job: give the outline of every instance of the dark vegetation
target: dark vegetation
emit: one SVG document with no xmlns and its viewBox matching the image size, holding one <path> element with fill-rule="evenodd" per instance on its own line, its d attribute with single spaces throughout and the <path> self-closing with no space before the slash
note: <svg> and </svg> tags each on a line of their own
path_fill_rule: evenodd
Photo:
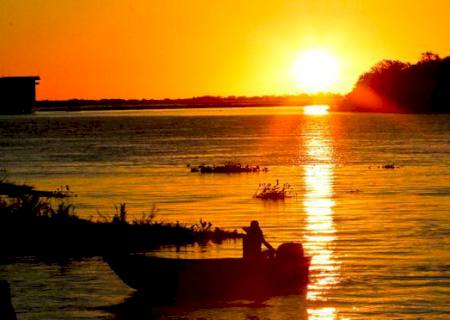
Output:
<svg viewBox="0 0 450 320">
<path fill-rule="evenodd" d="M 344 111 L 385 112 L 410 113 L 450 113 L 450 57 L 441 58 L 436 53 L 425 52 L 417 63 L 407 63 L 396 60 L 384 60 L 375 65 L 371 70 L 360 76 L 354 88 L 342 101 L 338 106 L 337 110 Z"/>
<path fill-rule="evenodd" d="M 230 162 L 223 165 L 207 165 L 203 164 L 198 166 L 192 166 L 188 165 L 191 171 L 191 172 L 210 173 L 225 173 L 229 174 L 234 173 L 248 173 L 265 172 L 269 171 L 267 167 L 261 167 L 258 165 L 255 166 L 251 165 L 246 165 L 244 166 L 239 163 Z"/>
<path fill-rule="evenodd" d="M 206 96 L 176 99 L 105 99 L 97 100 L 75 99 L 54 101 L 46 100 L 36 102 L 36 110 L 40 111 L 51 110 L 71 111 L 90 110 L 121 110 L 144 109 L 198 108 L 217 107 L 276 106 L 293 106 L 315 104 L 325 104 L 334 105 L 342 96 L 330 93 L 322 93 L 313 95 L 307 94 L 272 96 L 256 96 L 252 97 L 238 96 L 230 96 L 226 97 L 216 96 Z"/>
<path fill-rule="evenodd" d="M 63 257 L 105 255 L 122 251 L 129 252 L 144 251 L 154 249 L 162 245 L 182 245 L 197 242 L 204 242 L 211 241 L 220 242 L 225 239 L 233 239 L 240 238 L 241 234 L 236 231 L 231 232 L 212 227 L 212 223 L 201 220 L 198 224 L 188 226 L 178 223 L 166 223 L 155 220 L 157 210 L 154 206 L 149 213 L 143 213 L 142 217 L 129 222 L 127 209 L 124 203 L 116 206 L 116 214 L 110 222 L 104 217 L 95 221 L 81 218 L 75 214 L 75 207 L 61 198 L 51 199 L 39 193 L 27 191 L 21 194 L 0 197 L 0 240 L 2 244 L 0 248 L 0 258 L 25 255 Z"/>
</svg>

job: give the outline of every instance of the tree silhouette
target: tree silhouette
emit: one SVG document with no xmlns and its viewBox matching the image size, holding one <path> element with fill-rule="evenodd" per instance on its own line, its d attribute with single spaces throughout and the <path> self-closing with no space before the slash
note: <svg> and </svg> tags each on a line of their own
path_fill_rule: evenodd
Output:
<svg viewBox="0 0 450 320">
<path fill-rule="evenodd" d="M 413 64 L 394 60 L 384 60 L 378 63 L 367 72 L 360 76 L 353 89 L 343 100 L 340 106 L 340 110 L 386 112 L 411 112 L 418 113 L 441 112 L 450 112 L 450 56 L 442 59 L 436 54 L 429 52 L 425 52 L 417 63 Z"/>
</svg>

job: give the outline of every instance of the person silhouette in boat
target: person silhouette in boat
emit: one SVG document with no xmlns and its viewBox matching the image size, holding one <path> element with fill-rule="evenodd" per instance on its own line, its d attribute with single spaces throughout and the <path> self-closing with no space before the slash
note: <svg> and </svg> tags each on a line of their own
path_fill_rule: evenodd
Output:
<svg viewBox="0 0 450 320">
<path fill-rule="evenodd" d="M 261 251 L 261 245 L 264 244 L 268 249 L 268 254 L 271 258 L 274 255 L 275 251 L 273 247 L 265 240 L 263 233 L 259 225 L 258 221 L 252 220 L 249 227 L 243 227 L 243 229 L 246 233 L 243 239 L 243 255 L 244 259 L 251 259 L 260 258 L 264 257 L 266 253 Z"/>
</svg>

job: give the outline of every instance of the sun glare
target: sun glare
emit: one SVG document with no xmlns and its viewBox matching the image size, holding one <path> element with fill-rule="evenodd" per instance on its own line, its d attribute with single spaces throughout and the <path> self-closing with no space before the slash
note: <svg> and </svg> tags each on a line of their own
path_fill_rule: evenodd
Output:
<svg viewBox="0 0 450 320">
<path fill-rule="evenodd" d="M 327 105 L 312 105 L 310 106 L 305 106 L 303 109 L 304 114 L 307 115 L 325 115 L 329 113 L 329 106 Z"/>
<path fill-rule="evenodd" d="M 335 56 L 332 55 L 326 51 L 317 49 L 304 52 L 304 53 L 299 56 L 294 65 L 293 70 L 294 76 L 300 90 L 307 93 L 316 93 L 330 90 L 333 84 L 338 80 L 339 72 L 339 63 Z"/>
</svg>

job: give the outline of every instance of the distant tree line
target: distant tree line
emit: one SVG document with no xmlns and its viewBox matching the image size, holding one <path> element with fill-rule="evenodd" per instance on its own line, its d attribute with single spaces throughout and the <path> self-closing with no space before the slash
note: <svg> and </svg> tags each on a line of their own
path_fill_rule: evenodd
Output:
<svg viewBox="0 0 450 320">
<path fill-rule="evenodd" d="M 337 109 L 341 111 L 391 112 L 412 113 L 450 113 L 450 57 L 441 58 L 436 54 L 427 51 L 416 64 L 406 63 L 396 60 L 384 60 L 378 63 L 367 72 L 361 75 L 350 93 L 343 98 Z"/>
<path fill-rule="evenodd" d="M 91 100 L 85 99 L 55 100 L 40 100 L 36 104 L 38 110 L 56 110 L 60 109 L 69 110 L 89 110 L 96 109 L 100 110 L 109 109 L 141 109 L 164 108 L 191 107 L 209 107 L 213 106 L 226 107 L 265 106 L 299 105 L 320 104 L 335 104 L 341 97 L 340 95 L 331 93 L 321 93 L 312 95 L 308 94 L 286 95 L 277 96 L 273 95 L 247 97 L 245 96 L 229 96 L 225 97 L 219 96 L 204 96 L 188 98 L 172 99 L 109 99 Z"/>
</svg>

